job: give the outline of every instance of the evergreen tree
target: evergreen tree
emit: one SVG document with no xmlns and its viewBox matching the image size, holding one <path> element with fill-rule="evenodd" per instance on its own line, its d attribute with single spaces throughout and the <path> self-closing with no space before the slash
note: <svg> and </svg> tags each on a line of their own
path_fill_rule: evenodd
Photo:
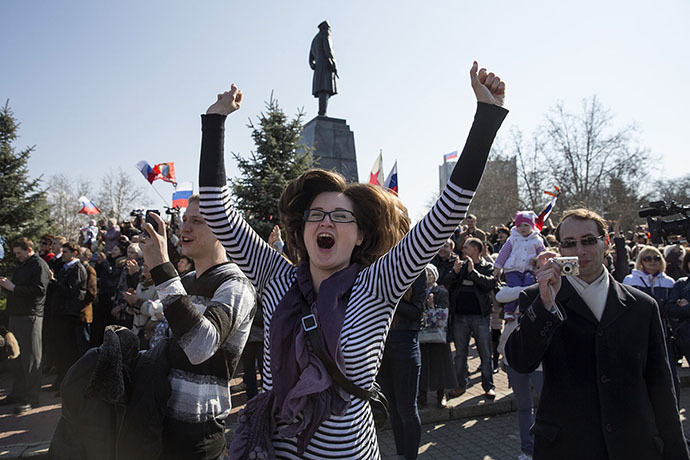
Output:
<svg viewBox="0 0 690 460">
<path fill-rule="evenodd" d="M 270 100 L 266 104 L 266 113 L 261 113 L 258 117 L 258 126 L 250 121 L 248 127 L 252 129 L 252 134 L 256 147 L 256 151 L 251 152 L 250 158 L 244 158 L 233 152 L 242 176 L 231 181 L 232 187 L 236 201 L 235 206 L 244 213 L 246 219 L 252 228 L 264 238 L 267 238 L 274 225 L 279 224 L 278 205 L 280 195 L 290 181 L 294 179 L 313 165 L 312 148 L 300 144 L 303 112 L 301 111 L 290 121 L 271 94 Z"/>
<path fill-rule="evenodd" d="M 17 152 L 13 144 L 18 137 L 17 133 L 19 124 L 14 117 L 7 101 L 0 111 L 0 234 L 6 241 L 6 257 L 1 262 L 0 271 L 8 273 L 7 267 L 12 267 L 13 256 L 11 249 L 11 245 L 14 239 L 20 236 L 25 236 L 37 243 L 37 238 L 48 223 L 48 211 L 45 192 L 40 188 L 40 177 L 32 180 L 28 176 L 27 162 L 35 147 L 29 147 Z"/>
</svg>

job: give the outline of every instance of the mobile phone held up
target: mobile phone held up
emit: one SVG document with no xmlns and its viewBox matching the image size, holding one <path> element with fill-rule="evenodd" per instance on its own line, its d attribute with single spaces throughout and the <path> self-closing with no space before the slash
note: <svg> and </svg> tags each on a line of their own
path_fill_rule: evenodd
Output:
<svg viewBox="0 0 690 460">
<path fill-rule="evenodd" d="M 158 224 L 158 222 L 150 215 L 154 213 L 160 216 L 160 212 L 157 210 L 146 210 L 145 222 L 150 224 L 154 229 L 156 232 L 160 234 L 160 230 Z"/>
</svg>

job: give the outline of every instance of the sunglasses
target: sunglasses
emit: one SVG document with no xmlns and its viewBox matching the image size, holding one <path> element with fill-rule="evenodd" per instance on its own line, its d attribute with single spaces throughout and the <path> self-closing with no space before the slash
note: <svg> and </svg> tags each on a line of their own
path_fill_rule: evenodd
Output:
<svg viewBox="0 0 690 460">
<path fill-rule="evenodd" d="M 571 248 L 575 248 L 578 242 L 583 246 L 592 246 L 597 244 L 600 240 L 604 238 L 601 234 L 600 236 L 588 236 L 583 238 L 579 240 L 573 239 L 566 239 L 560 242 L 560 247 L 566 249 Z"/>
<path fill-rule="evenodd" d="M 645 262 L 650 262 L 654 261 L 659 262 L 661 261 L 661 257 L 659 255 L 656 255 L 652 256 L 645 256 L 641 259 Z"/>
<path fill-rule="evenodd" d="M 304 220 L 308 222 L 320 222 L 324 220 L 327 214 L 333 223 L 348 223 L 357 222 L 354 213 L 348 210 L 342 210 L 326 211 L 315 209 L 306 209 L 304 216 Z"/>
</svg>

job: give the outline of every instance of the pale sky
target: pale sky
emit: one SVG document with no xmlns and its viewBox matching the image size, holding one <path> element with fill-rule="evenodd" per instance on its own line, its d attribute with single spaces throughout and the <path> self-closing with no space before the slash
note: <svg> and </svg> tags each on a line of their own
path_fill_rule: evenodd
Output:
<svg viewBox="0 0 690 460">
<path fill-rule="evenodd" d="M 572 112 L 580 109 L 580 101 L 595 94 L 614 115 L 618 126 L 637 123 L 639 140 L 661 159 L 653 175 L 675 177 L 690 173 L 686 142 L 690 96 L 685 87 L 689 77 L 690 2 L 685 0 L 580 2 L 528 1 L 481 2 L 451 1 L 293 1 L 242 2 L 238 1 L 121 1 L 117 2 L 0 0 L 0 102 L 8 100 L 21 125 L 17 146 L 37 145 L 28 167 L 32 176 L 60 173 L 97 178 L 105 171 L 122 167 L 140 184 L 150 187 L 134 166 L 138 161 L 175 162 L 178 181 L 197 181 L 201 115 L 218 94 L 234 81 L 244 92 L 243 108 L 228 119 L 226 149 L 247 155 L 254 147 L 246 121 L 261 112 L 272 91 L 288 116 L 304 106 L 307 121 L 316 116 L 317 102 L 311 95 L 311 72 L 307 62 L 309 47 L 321 20 L 329 19 L 340 77 L 338 94 L 330 99 L 328 116 L 346 119 L 354 133 L 360 180 L 366 180 L 380 148 L 383 152 L 385 174 L 397 159 L 400 195 L 416 221 L 438 188 L 438 169 L 443 153 L 462 147 L 476 106 L 467 75 L 473 59 L 501 76 L 507 83 L 506 107 L 511 111 L 499 135 L 506 139 L 513 125 L 528 133 L 538 127 L 548 109 L 561 99 Z M 154 186 L 167 198 L 172 192 L 172 185 L 157 181 Z M 228 176 L 238 174 L 234 160 L 227 154 Z M 151 192 L 151 201 L 160 208 L 160 199 Z"/>
</svg>

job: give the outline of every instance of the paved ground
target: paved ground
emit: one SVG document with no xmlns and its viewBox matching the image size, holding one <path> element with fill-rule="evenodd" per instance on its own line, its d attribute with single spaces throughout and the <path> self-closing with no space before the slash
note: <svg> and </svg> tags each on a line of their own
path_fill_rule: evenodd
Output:
<svg viewBox="0 0 690 460">
<path fill-rule="evenodd" d="M 450 400 L 447 409 L 434 408 L 435 394 L 429 394 L 429 406 L 419 412 L 424 422 L 419 459 L 486 460 L 516 459 L 519 454 L 519 435 L 515 401 L 508 385 L 506 374 L 502 371 L 494 375 L 497 395 L 495 401 L 488 401 L 484 397 L 478 372 L 471 376 L 471 386 L 463 396 Z M 51 392 L 42 392 L 42 406 L 21 415 L 14 415 L 12 406 L 0 406 L 0 460 L 22 458 L 37 454 L 45 454 L 61 412 L 61 399 Z M 397 459 L 391 429 L 379 433 L 379 441 L 383 459 Z M 686 362 L 681 374 L 687 386 L 681 390 L 682 416 L 690 412 L 690 370 Z M 10 376 L 0 369 L 0 402 L 4 398 L 10 386 Z M 233 407 L 232 422 L 244 401 L 244 394 L 239 390 L 233 396 Z M 472 350 L 469 363 L 470 370 L 477 369 L 479 364 L 476 351 Z M 686 433 L 690 435 L 690 423 L 683 419 Z M 52 377 L 45 377 L 44 387 L 51 382 Z M 238 385 L 240 380 L 234 380 L 233 384 Z"/>
<path fill-rule="evenodd" d="M 507 414 L 477 417 L 463 420 L 454 420 L 444 423 L 427 424 L 422 427 L 422 436 L 418 459 L 423 460 L 515 460 L 520 454 L 520 443 L 517 416 L 515 411 Z M 379 433 L 379 443 L 383 460 L 396 460 L 394 439 L 390 429 Z M 690 387 L 683 387 L 681 391 L 681 415 L 686 436 L 690 436 L 690 422 L 685 414 L 690 414 Z"/>
</svg>

